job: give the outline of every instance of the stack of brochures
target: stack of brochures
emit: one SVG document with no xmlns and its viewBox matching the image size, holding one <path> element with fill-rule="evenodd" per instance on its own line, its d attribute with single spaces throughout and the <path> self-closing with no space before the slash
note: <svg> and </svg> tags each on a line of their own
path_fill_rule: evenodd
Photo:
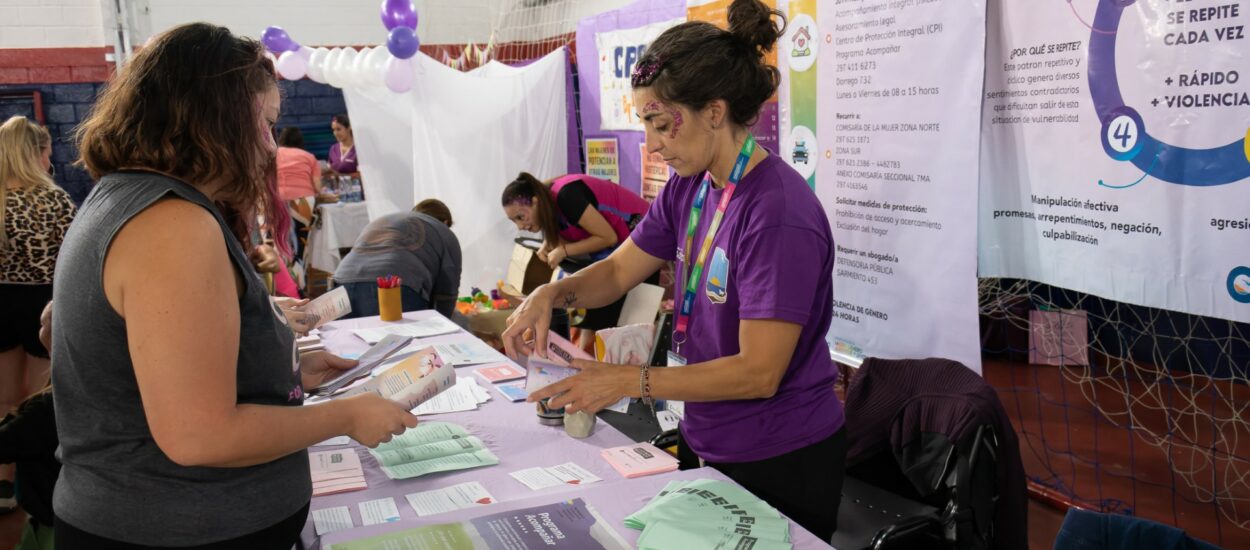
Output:
<svg viewBox="0 0 1250 550">
<path fill-rule="evenodd" d="M 718 480 L 699 479 L 671 482 L 643 508 L 625 519 L 625 526 L 643 531 L 637 543 L 639 550 L 714 548 L 751 548 L 755 550 L 774 549 L 790 549 L 789 522 L 777 510 L 739 486 Z"/>
<path fill-rule="evenodd" d="M 679 464 L 677 459 L 668 453 L 648 443 L 635 444 L 601 450 L 602 457 L 626 478 L 632 478 L 673 471 L 678 469 Z"/>
<path fill-rule="evenodd" d="M 430 525 L 329 545 L 327 550 L 371 550 L 380 548 L 486 550 L 568 549 L 573 550 L 624 550 L 630 546 L 581 498 L 547 505 L 487 515 L 461 522 Z"/>
<path fill-rule="evenodd" d="M 325 349 L 319 330 L 314 329 L 306 336 L 296 338 L 297 349 L 301 353 L 306 353 Z"/>
<path fill-rule="evenodd" d="M 309 453 L 311 475 L 314 496 L 319 496 L 359 490 L 367 488 L 362 465 L 355 450 L 350 448 L 341 450 Z"/>
<path fill-rule="evenodd" d="M 472 435 L 459 425 L 443 422 L 422 422 L 417 426 L 369 451 L 377 460 L 385 474 L 392 479 L 406 479 L 437 472 L 460 470 L 498 464 L 499 460 L 478 437 Z"/>
</svg>

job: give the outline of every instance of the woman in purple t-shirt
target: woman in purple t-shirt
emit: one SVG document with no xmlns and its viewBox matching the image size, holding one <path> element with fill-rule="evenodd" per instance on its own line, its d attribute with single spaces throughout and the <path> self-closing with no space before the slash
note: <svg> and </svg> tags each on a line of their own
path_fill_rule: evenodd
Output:
<svg viewBox="0 0 1250 550">
<path fill-rule="evenodd" d="M 521 230 L 542 233 L 544 242 L 538 252 L 539 258 L 555 269 L 568 257 L 596 260 L 605 258 L 627 239 L 648 210 L 649 204 L 638 195 L 613 182 L 579 174 L 568 174 L 544 183 L 528 173 L 522 173 L 505 187 L 501 198 L 505 215 Z M 623 297 L 601 308 L 590 308 L 583 319 L 573 326 L 579 329 L 577 341 L 583 349 L 593 348 L 595 331 L 616 326 L 624 303 Z M 658 285 L 658 272 L 646 282 Z"/>
<path fill-rule="evenodd" d="M 347 114 L 339 114 L 332 117 L 331 129 L 336 141 L 329 149 L 328 158 L 331 169 L 338 174 L 352 174 L 358 172 L 358 166 L 353 134 L 350 120 Z"/>
<path fill-rule="evenodd" d="M 530 394 L 531 401 L 550 397 L 549 407 L 594 412 L 624 397 L 685 401 L 680 453 L 703 460 L 769 503 L 820 538 L 828 541 L 836 526 L 846 449 L 843 408 L 832 387 L 838 375 L 825 340 L 832 318 L 834 245 L 829 222 L 808 183 L 782 160 L 756 145 L 748 127 L 758 119 L 762 104 L 775 92 L 780 73 L 763 59 L 780 35 L 771 10 L 757 0 L 734 0 L 728 12 L 728 32 L 705 22 L 688 22 L 667 30 L 648 47 L 632 76 L 634 103 L 645 126 L 647 151 L 660 154 L 676 172 L 633 233 L 610 257 L 566 279 L 538 288 L 511 318 L 503 339 L 510 353 L 544 352 L 551 307 L 595 307 L 618 298 L 666 261 L 677 261 L 676 306 L 671 363 L 688 365 L 677 368 L 653 368 L 577 361 L 582 373 Z M 536 342 L 527 344 L 532 329 Z"/>
</svg>

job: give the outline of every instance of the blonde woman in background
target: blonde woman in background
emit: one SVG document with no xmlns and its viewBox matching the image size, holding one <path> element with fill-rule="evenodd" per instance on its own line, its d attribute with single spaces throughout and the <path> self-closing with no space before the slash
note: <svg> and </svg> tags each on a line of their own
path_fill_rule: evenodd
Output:
<svg viewBox="0 0 1250 550">
<path fill-rule="evenodd" d="M 53 271 L 62 240 L 75 212 L 75 206 L 67 193 L 55 184 L 50 176 L 51 138 L 47 130 L 22 116 L 15 116 L 0 125 L 0 268 L 0 345 L 0 417 L 8 413 L 26 397 L 46 385 L 49 375 L 49 354 L 38 338 L 40 313 L 52 296 Z M 14 507 L 11 464 L 0 468 L 0 511 Z"/>
</svg>

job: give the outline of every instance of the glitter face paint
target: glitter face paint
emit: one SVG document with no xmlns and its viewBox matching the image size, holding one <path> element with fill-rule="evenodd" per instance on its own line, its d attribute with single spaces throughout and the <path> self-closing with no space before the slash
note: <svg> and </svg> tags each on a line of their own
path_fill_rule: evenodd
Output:
<svg viewBox="0 0 1250 550">
<path fill-rule="evenodd" d="M 679 109 L 675 107 L 661 103 L 655 100 L 651 100 L 644 107 L 644 116 L 651 113 L 660 112 L 668 113 L 673 119 L 673 124 L 667 136 L 671 139 L 676 137 L 678 130 L 684 123 L 684 119 Z"/>
<path fill-rule="evenodd" d="M 684 120 L 680 110 L 672 106 L 666 106 L 665 109 L 673 119 L 673 124 L 668 137 L 671 139 L 675 138 L 679 129 L 683 124 Z"/>
</svg>

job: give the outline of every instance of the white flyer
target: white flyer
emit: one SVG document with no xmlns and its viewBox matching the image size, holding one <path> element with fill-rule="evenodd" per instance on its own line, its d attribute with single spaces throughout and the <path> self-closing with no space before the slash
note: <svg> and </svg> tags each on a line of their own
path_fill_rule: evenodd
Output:
<svg viewBox="0 0 1250 550">
<path fill-rule="evenodd" d="M 316 534 L 322 536 L 337 531 L 354 528 L 354 524 L 349 509 L 345 506 L 339 506 L 312 511 Z"/>
<path fill-rule="evenodd" d="M 358 506 L 362 520 L 363 525 L 367 526 L 382 523 L 387 523 L 399 521 L 400 517 L 395 501 L 392 497 L 387 497 L 380 499 L 372 500 L 359 503 Z"/>
<path fill-rule="evenodd" d="M 552 467 L 536 467 L 521 470 L 508 474 L 534 491 L 567 484 L 572 485 L 583 485 L 600 481 L 602 479 L 574 463 L 570 462 Z"/>
<path fill-rule="evenodd" d="M 440 489 L 409 494 L 404 497 L 417 515 L 422 517 L 470 507 L 491 504 L 497 501 L 479 482 L 468 482 Z"/>
</svg>

